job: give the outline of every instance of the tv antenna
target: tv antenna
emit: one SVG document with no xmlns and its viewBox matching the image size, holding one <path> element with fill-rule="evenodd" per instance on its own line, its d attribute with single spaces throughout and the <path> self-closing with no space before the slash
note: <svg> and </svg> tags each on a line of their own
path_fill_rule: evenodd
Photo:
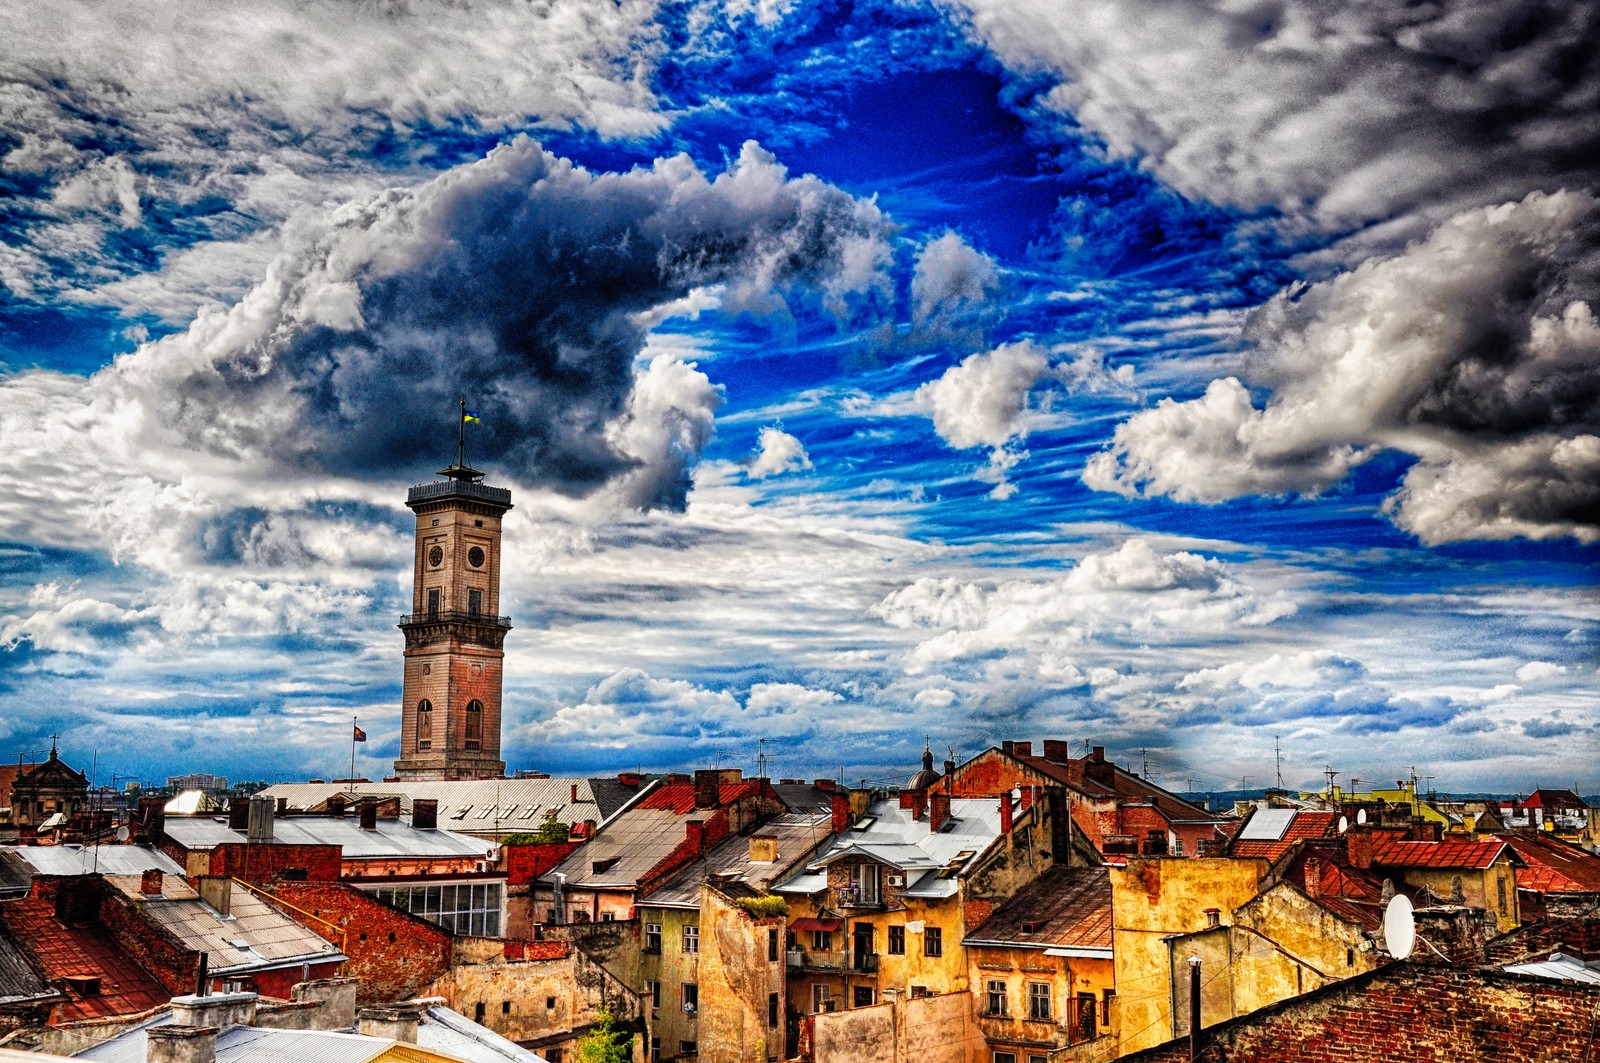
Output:
<svg viewBox="0 0 1600 1063">
<path fill-rule="evenodd" d="M 1323 774 L 1327 776 L 1328 781 L 1327 786 L 1327 797 L 1330 803 L 1333 797 L 1334 780 L 1339 773 L 1329 765 L 1324 769 Z"/>
<path fill-rule="evenodd" d="M 1282 754 L 1278 736 L 1274 736 L 1274 750 L 1276 769 L 1276 782 L 1277 788 L 1281 790 L 1283 787 L 1282 764 Z"/>
</svg>

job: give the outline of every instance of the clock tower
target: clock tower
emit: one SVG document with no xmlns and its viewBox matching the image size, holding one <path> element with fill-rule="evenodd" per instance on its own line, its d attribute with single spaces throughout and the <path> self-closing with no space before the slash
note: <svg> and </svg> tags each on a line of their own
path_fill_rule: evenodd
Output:
<svg viewBox="0 0 1600 1063">
<path fill-rule="evenodd" d="M 443 479 L 410 488 L 407 504 L 417 518 L 413 573 L 414 591 L 412 610 L 399 625 L 405 636 L 401 753 L 394 770 L 402 780 L 463 780 L 503 778 L 506 766 L 500 755 L 504 637 L 511 626 L 508 617 L 499 615 L 502 516 L 512 507 L 510 490 L 483 484 L 484 475 L 459 461 L 438 473 Z"/>
</svg>

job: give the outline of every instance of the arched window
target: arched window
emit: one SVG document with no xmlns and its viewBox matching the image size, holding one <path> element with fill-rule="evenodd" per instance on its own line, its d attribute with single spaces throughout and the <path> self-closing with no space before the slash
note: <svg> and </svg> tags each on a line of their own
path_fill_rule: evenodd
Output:
<svg viewBox="0 0 1600 1063">
<path fill-rule="evenodd" d="M 483 723 L 483 704 L 477 700 L 471 700 L 466 708 L 464 740 L 465 750 L 481 750 Z"/>
<path fill-rule="evenodd" d="M 432 725 L 432 706 L 429 700 L 424 699 L 418 703 L 417 712 L 416 735 L 416 746 L 419 751 L 431 749 Z"/>
</svg>

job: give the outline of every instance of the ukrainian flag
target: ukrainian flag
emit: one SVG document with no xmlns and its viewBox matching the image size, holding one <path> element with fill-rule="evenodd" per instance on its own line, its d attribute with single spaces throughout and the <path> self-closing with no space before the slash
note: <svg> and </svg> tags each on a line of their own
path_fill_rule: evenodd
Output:
<svg viewBox="0 0 1600 1063">
<path fill-rule="evenodd" d="M 482 423 L 478 411 L 472 410 L 463 410 L 463 423 Z"/>
</svg>

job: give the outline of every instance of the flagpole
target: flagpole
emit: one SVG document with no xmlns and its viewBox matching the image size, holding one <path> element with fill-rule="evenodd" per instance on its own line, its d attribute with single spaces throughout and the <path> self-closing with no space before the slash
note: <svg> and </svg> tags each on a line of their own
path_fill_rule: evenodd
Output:
<svg viewBox="0 0 1600 1063">
<path fill-rule="evenodd" d="M 460 415 L 458 421 L 458 457 L 457 466 L 465 467 L 464 451 L 466 414 L 464 396 L 459 401 Z"/>
<path fill-rule="evenodd" d="M 355 787 L 355 779 L 356 777 L 354 768 L 355 758 L 355 750 L 356 742 L 355 737 L 358 721 L 358 716 L 352 716 L 350 771 L 349 776 L 352 791 Z"/>
</svg>

